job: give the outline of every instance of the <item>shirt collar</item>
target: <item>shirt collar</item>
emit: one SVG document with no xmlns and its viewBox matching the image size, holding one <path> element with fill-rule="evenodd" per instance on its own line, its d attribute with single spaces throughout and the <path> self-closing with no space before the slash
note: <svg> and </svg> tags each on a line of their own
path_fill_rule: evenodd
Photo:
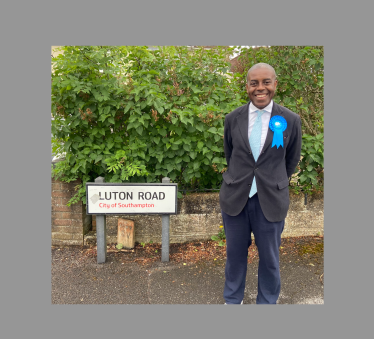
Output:
<svg viewBox="0 0 374 339">
<path fill-rule="evenodd" d="M 273 100 L 271 100 L 269 104 L 264 108 L 261 110 L 263 110 L 270 113 L 272 112 L 273 104 Z M 254 106 L 252 102 L 250 102 L 249 109 L 249 114 L 250 114 L 260 109 L 255 106 Z"/>
</svg>

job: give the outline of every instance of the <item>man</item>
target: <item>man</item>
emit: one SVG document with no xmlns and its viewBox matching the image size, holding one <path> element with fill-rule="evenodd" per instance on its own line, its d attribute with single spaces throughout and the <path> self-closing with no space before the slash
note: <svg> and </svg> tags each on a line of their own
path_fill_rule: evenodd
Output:
<svg viewBox="0 0 374 339">
<path fill-rule="evenodd" d="M 238 108 L 226 116 L 224 127 L 224 148 L 228 169 L 223 175 L 223 181 L 220 192 L 220 202 L 226 239 L 227 253 L 225 276 L 224 298 L 227 304 L 241 304 L 243 300 L 247 267 L 248 248 L 251 244 L 251 234 L 253 232 L 259 256 L 257 304 L 276 304 L 280 291 L 279 250 L 283 228 L 289 205 L 289 179 L 293 173 L 300 159 L 302 134 L 300 116 L 273 102 L 277 84 L 276 75 L 272 66 L 260 62 L 248 70 L 246 88 L 250 102 Z"/>
</svg>

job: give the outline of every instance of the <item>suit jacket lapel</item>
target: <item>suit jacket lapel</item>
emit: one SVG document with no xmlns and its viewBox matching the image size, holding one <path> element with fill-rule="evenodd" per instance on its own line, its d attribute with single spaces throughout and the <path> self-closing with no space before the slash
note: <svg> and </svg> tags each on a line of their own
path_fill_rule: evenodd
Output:
<svg viewBox="0 0 374 339">
<path fill-rule="evenodd" d="M 268 146 L 272 143 L 274 132 L 268 126 L 268 130 L 266 139 L 263 147 L 262 152 L 264 152 Z M 277 115 L 283 115 L 281 110 L 280 110 L 278 106 L 274 101 L 270 119 L 274 116 Z"/>
<path fill-rule="evenodd" d="M 249 151 L 251 151 L 248 135 L 248 130 L 249 116 L 248 118 L 249 110 L 249 103 L 250 105 L 249 101 L 248 104 L 244 106 L 244 109 L 241 114 L 237 117 L 237 121 L 239 125 L 239 129 L 244 142 L 247 146 Z"/>
</svg>

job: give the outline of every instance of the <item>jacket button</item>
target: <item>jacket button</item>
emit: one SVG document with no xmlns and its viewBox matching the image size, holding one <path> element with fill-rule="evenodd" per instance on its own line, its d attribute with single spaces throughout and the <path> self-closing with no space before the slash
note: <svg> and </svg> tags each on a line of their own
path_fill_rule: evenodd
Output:
<svg viewBox="0 0 374 339">
<path fill-rule="evenodd" d="M 251 184 L 248 184 L 248 186 L 251 186 Z"/>
<path fill-rule="evenodd" d="M 250 150 L 249 153 L 250 154 L 252 154 Z"/>
</svg>

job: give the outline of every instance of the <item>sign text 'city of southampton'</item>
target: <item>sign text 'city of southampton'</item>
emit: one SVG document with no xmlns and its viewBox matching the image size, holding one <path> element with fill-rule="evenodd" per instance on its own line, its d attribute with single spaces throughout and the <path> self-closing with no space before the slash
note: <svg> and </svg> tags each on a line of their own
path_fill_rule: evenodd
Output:
<svg viewBox="0 0 374 339">
<path fill-rule="evenodd" d="M 152 184 L 130 183 L 86 183 L 87 210 L 87 214 L 177 214 L 177 183 L 156 183 Z"/>
</svg>

